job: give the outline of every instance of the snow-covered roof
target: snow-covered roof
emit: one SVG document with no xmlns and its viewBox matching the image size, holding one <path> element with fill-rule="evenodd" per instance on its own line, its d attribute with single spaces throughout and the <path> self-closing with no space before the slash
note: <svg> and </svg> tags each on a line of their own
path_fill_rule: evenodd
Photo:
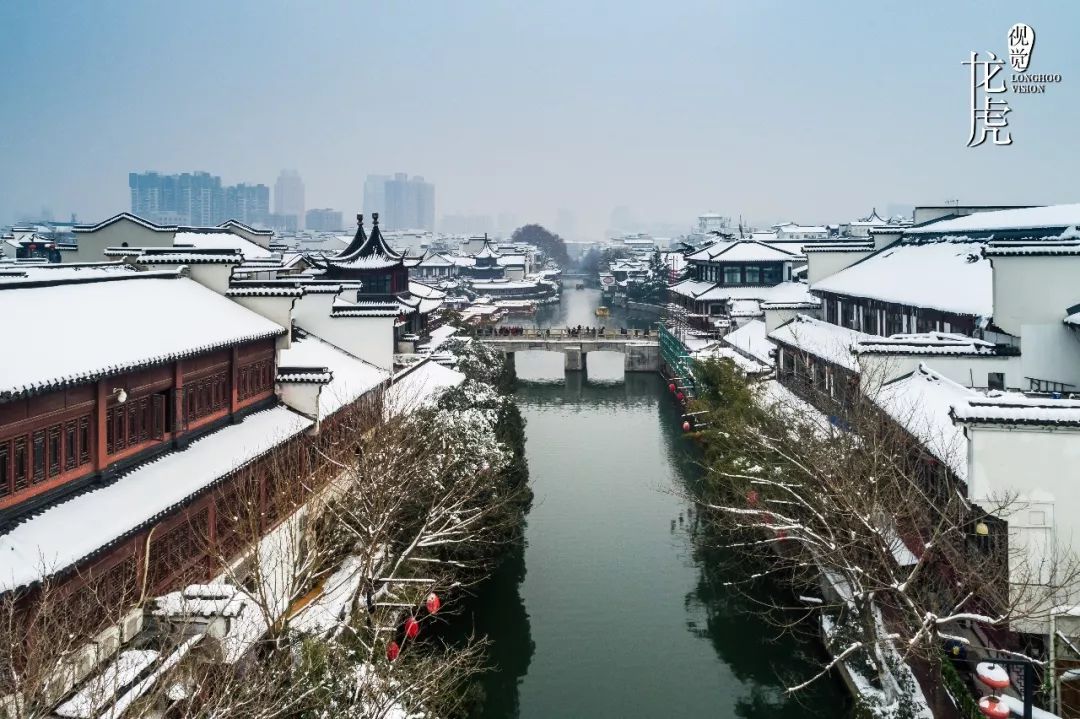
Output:
<svg viewBox="0 0 1080 719">
<path fill-rule="evenodd" d="M 985 212 L 978 212 L 961 217 L 943 220 L 905 229 L 905 235 L 928 234 L 961 234 L 969 232 L 984 232 L 1049 228 L 1064 228 L 1080 225 L 1080 203 L 1037 207 L 1019 208 Z"/>
<path fill-rule="evenodd" d="M 505 254 L 498 257 L 497 264 L 500 266 L 524 266 L 526 263 L 526 256 L 522 254 Z"/>
<path fill-rule="evenodd" d="M 859 343 L 855 349 L 858 354 L 936 355 L 997 355 L 996 345 L 987 341 L 959 334 L 939 332 L 927 332 L 914 334 L 898 334 Z"/>
<path fill-rule="evenodd" d="M 444 390 L 463 384 L 466 375 L 430 360 L 425 360 L 406 369 L 395 375 L 393 382 L 386 395 L 386 406 L 389 414 L 401 414 L 408 413 L 435 402 Z"/>
<path fill-rule="evenodd" d="M 429 352 L 433 352 L 458 331 L 456 327 L 447 324 L 430 331 L 429 336 L 429 341 L 418 348 L 420 350 Z"/>
<path fill-rule="evenodd" d="M 875 338 L 875 336 L 849 329 L 800 314 L 788 322 L 778 327 L 768 334 L 768 338 L 799 349 L 824 360 L 855 372 L 860 369 L 852 350 L 859 342 Z"/>
<path fill-rule="evenodd" d="M 4 318 L 4 329 L 11 337 L 32 338 L 17 351 L 8 353 L 0 366 L 0 401 L 127 371 L 139 367 L 166 362 L 228 346 L 283 334 L 286 329 L 189 279 L 170 273 L 146 273 L 30 287 L 0 283 L 0 317 Z M 66 321 L 62 332 L 41 332 L 41 317 L 66 317 L 74 308 L 94 321 Z"/>
<path fill-rule="evenodd" d="M 205 228 L 181 228 L 174 237 L 174 246 L 190 245 L 200 250 L 209 249 L 229 249 L 234 250 L 248 260 L 272 257 L 273 252 L 227 229 Z"/>
<path fill-rule="evenodd" d="M 538 287 L 538 283 L 534 282 L 520 281 L 488 280 L 490 281 L 472 281 L 471 285 L 473 289 L 479 292 L 502 289 L 533 289 Z"/>
<path fill-rule="evenodd" d="M 94 232 L 122 220 L 126 220 L 140 225 L 150 230 L 164 232 L 174 232 L 178 228 L 174 226 L 159 225 L 128 212 L 122 212 L 94 225 L 77 225 L 72 228 L 73 233 L 81 233 Z"/>
<path fill-rule="evenodd" d="M 696 359 L 702 360 L 711 359 L 726 359 L 731 361 L 742 373 L 750 375 L 763 374 L 770 371 L 770 366 L 749 358 L 740 353 L 732 347 L 720 345 L 717 341 L 691 354 Z"/>
<path fill-rule="evenodd" d="M 232 287 L 225 292 L 225 296 L 230 297 L 302 297 L 305 293 L 305 289 L 301 286 L 242 286 L 240 287 Z"/>
<path fill-rule="evenodd" d="M 993 315 L 992 264 L 981 254 L 985 243 L 970 241 L 944 241 L 894 244 L 814 284 L 812 290 L 877 300 L 904 305 L 934 309 L 959 314 L 988 317 Z"/>
<path fill-rule="evenodd" d="M 141 269 L 124 262 L 101 262 L 99 263 L 61 263 L 35 264 L 23 263 L 8 265 L 0 265 L 0 283 L 7 284 L 63 280 L 75 280 L 99 277 L 124 276 L 137 272 Z"/>
<path fill-rule="evenodd" d="M 814 428 L 817 432 L 826 433 L 834 428 L 829 416 L 795 394 L 776 379 L 770 379 L 753 385 L 755 402 L 761 407 L 783 415 L 791 421 Z"/>
<path fill-rule="evenodd" d="M 773 286 L 759 285 L 725 285 L 695 280 L 686 280 L 668 288 L 673 292 L 698 301 L 712 301 L 753 299 L 765 303 L 792 303 L 820 305 L 820 299 L 810 294 L 808 285 L 800 282 L 783 282 Z"/>
<path fill-rule="evenodd" d="M 998 395 L 974 398 L 954 405 L 951 415 L 957 423 L 974 423 L 1061 426 L 1080 426 L 1080 400 L 1064 399 L 1053 399 L 1045 397 L 1031 397 L 1018 393 L 1006 393 Z"/>
<path fill-rule="evenodd" d="M 774 366 L 774 360 L 769 353 L 775 349 L 775 344 L 767 338 L 767 328 L 765 322 L 756 319 L 748 322 L 737 329 L 727 334 L 722 338 L 724 342 L 745 354 L 769 366 Z"/>
<path fill-rule="evenodd" d="M 805 244 L 802 249 L 803 253 L 832 252 L 872 252 L 875 244 L 871 241 L 836 240 L 838 241 L 824 241 L 809 243 Z"/>
<path fill-rule="evenodd" d="M 238 265 L 244 261 L 243 255 L 238 253 L 216 252 L 185 252 L 181 251 L 153 252 L 147 252 L 136 256 L 137 264 L 154 265 L 230 264 Z"/>
<path fill-rule="evenodd" d="M 936 458 L 948 466 L 959 479 L 967 480 L 967 442 L 962 429 L 950 420 L 951 406 L 981 396 L 976 392 L 949 379 L 921 363 L 913 372 L 885 384 L 870 394 L 871 401 L 915 438 Z"/>
<path fill-rule="evenodd" d="M 736 240 L 734 241 L 722 241 L 716 242 L 692 254 L 687 258 L 692 262 L 696 261 L 731 262 L 772 262 L 789 261 L 799 257 L 793 252 L 753 240 Z"/>
<path fill-rule="evenodd" d="M 332 380 L 322 388 L 319 399 L 319 419 L 324 419 L 344 406 L 351 404 L 389 378 L 389 373 L 365 362 L 310 333 L 297 332 L 290 348 L 282 351 L 279 362 L 280 366 L 325 367 L 332 373 Z"/>
<path fill-rule="evenodd" d="M 429 253 L 418 262 L 418 266 L 426 267 L 451 266 L 455 264 L 451 259 L 444 255 L 439 253 Z"/>
<path fill-rule="evenodd" d="M 984 250 L 985 255 L 991 257 L 1018 256 L 1055 256 L 1080 255 L 1080 234 L 1075 227 L 1070 227 L 1054 239 L 1019 241 L 1001 241 L 991 242 Z"/>
<path fill-rule="evenodd" d="M 0 557 L 4 558 L 0 572 L 0 593 L 32 583 L 75 564 L 108 547 L 240 468 L 311 426 L 312 422 L 281 405 L 246 416 L 239 424 L 231 424 L 193 442 L 184 450 L 171 452 L 140 465 L 105 487 L 78 495 L 34 515 L 0 538 Z"/>
</svg>

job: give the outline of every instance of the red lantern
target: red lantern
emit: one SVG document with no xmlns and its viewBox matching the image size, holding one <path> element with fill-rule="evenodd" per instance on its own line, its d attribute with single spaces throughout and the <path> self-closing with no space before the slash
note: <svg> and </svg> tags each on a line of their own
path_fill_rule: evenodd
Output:
<svg viewBox="0 0 1080 719">
<path fill-rule="evenodd" d="M 776 537 L 779 539 L 784 539 L 788 536 L 786 530 L 781 529 L 776 531 Z"/>
<path fill-rule="evenodd" d="M 404 625 L 406 637 L 411 640 L 416 638 L 420 631 L 420 626 L 418 622 L 414 617 L 410 616 L 406 620 Z"/>
<path fill-rule="evenodd" d="M 684 393 L 680 392 L 679 391 L 676 395 L 677 400 L 681 402 L 685 399 L 685 397 Z"/>
<path fill-rule="evenodd" d="M 673 383 L 668 383 L 668 388 L 670 392 L 675 392 L 677 386 Z"/>
<path fill-rule="evenodd" d="M 431 614 L 437 614 L 441 606 L 441 602 L 436 593 L 430 593 L 426 600 L 426 605 L 427 611 Z"/>
<path fill-rule="evenodd" d="M 688 421 L 684 421 L 682 425 L 682 428 L 684 432 L 690 432 L 691 430 L 691 423 Z"/>
<path fill-rule="evenodd" d="M 752 489 L 747 492 L 746 499 L 747 497 L 747 503 L 751 506 L 756 506 L 758 502 L 759 498 L 759 493 L 755 490 Z"/>
<path fill-rule="evenodd" d="M 979 711 L 984 715 L 996 719 L 1008 719 L 1011 715 L 1011 711 L 1008 704 L 996 696 L 985 696 L 980 699 L 978 703 Z"/>
<path fill-rule="evenodd" d="M 387 647 L 386 653 L 387 657 L 390 662 L 394 662 L 398 657 L 400 653 L 400 647 L 396 641 L 391 641 Z"/>
</svg>

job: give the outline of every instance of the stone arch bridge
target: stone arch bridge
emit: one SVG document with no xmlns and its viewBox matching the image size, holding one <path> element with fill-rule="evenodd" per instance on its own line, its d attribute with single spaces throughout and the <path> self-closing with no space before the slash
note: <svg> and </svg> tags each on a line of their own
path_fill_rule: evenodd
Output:
<svg viewBox="0 0 1080 719">
<path fill-rule="evenodd" d="M 569 333 L 565 330 L 537 330 L 525 329 L 522 334 L 504 335 L 478 333 L 474 336 L 478 340 L 509 355 L 512 361 L 514 353 L 522 351 L 549 351 L 564 353 L 564 367 L 566 371 L 587 371 L 587 355 L 591 352 L 616 352 L 624 354 L 624 372 L 657 372 L 660 367 L 660 350 L 658 337 L 654 334 L 607 332 L 603 334 L 592 332 Z"/>
</svg>

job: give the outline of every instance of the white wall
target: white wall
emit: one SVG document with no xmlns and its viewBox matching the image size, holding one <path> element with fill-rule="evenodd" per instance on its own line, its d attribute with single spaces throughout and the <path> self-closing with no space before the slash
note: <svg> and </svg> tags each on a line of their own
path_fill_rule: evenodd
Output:
<svg viewBox="0 0 1080 719">
<path fill-rule="evenodd" d="M 103 251 L 109 247 L 136 247 L 171 247 L 174 243 L 175 231 L 155 231 L 127 219 L 121 219 L 109 225 L 93 232 L 76 232 L 75 236 L 78 248 L 75 252 L 64 252 L 61 259 L 65 262 L 98 262 L 107 260 Z"/>
<path fill-rule="evenodd" d="M 994 323 L 1009 333 L 1020 337 L 1024 376 L 1072 384 L 1080 388 L 1080 336 L 1063 324 L 1067 309 L 1080 301 L 1080 256 L 1013 256 L 992 258 L 993 280 Z"/>
<path fill-rule="evenodd" d="M 1064 318 L 1066 309 L 1080 302 L 1080 256 L 1067 255 L 1063 256 L 1022 256 L 992 257 L 994 322 L 1004 330 L 1022 337 L 1021 326 L 1025 324 L 1060 324 Z"/>
<path fill-rule="evenodd" d="M 795 318 L 796 315 L 800 314 L 820 319 L 821 313 L 820 309 L 776 309 L 763 307 L 764 316 L 767 332 L 770 332 L 787 322 Z"/>
<path fill-rule="evenodd" d="M 282 402 L 292 409 L 312 419 L 319 420 L 318 406 L 319 397 L 324 385 L 310 382 L 299 383 L 295 382 L 281 382 L 279 386 L 279 395 Z"/>
<path fill-rule="evenodd" d="M 854 252 L 850 251 L 838 252 L 807 252 L 807 280 L 812 289 L 814 284 L 840 271 L 871 254 L 870 250 L 863 252 Z"/>
<path fill-rule="evenodd" d="M 255 297 L 235 297 L 231 298 L 240 305 L 278 324 L 287 330 L 286 334 L 278 344 L 278 349 L 288 349 L 291 345 L 292 312 L 294 303 L 300 298 L 275 296 L 257 296 Z"/>
<path fill-rule="evenodd" d="M 1007 505 L 997 514 L 1009 522 L 1010 578 L 1015 583 L 1035 575 L 1041 583 L 1057 583 L 1054 571 L 1060 569 L 1080 551 L 1080 514 L 1075 510 L 1080 504 L 1080 432 L 1073 428 L 1042 427 L 1027 429 L 992 426 L 967 426 L 966 431 L 969 438 L 969 497 L 988 512 L 1003 502 Z M 1080 598 L 1071 586 L 1058 599 L 1058 604 L 1075 604 Z M 1038 624 L 1021 630 L 1039 630 Z"/>
<path fill-rule="evenodd" d="M 885 382 L 910 373 L 923 363 L 949 379 L 967 387 L 984 388 L 988 386 L 988 373 L 1000 372 L 1005 374 L 1005 387 L 1012 389 L 1027 389 L 1027 383 L 1024 379 L 1020 356 L 960 356 L 859 354 L 858 361 L 863 375 Z"/>
<path fill-rule="evenodd" d="M 379 368 L 391 371 L 393 366 L 394 340 L 393 333 L 395 317 L 331 317 L 331 311 L 336 295 L 309 293 L 297 301 L 294 307 L 293 318 L 297 325 L 349 353 Z"/>
</svg>

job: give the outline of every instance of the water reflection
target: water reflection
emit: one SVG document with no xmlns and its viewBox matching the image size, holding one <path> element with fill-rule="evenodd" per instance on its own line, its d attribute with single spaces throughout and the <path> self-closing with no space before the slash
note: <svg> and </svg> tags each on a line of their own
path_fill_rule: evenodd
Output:
<svg viewBox="0 0 1080 719">
<path fill-rule="evenodd" d="M 558 384 L 521 383 L 517 395 L 527 422 L 527 452 L 535 498 L 526 533 L 527 547 L 509 558 L 496 577 L 481 587 L 473 607 L 476 631 L 492 636 L 491 672 L 478 682 L 487 698 L 479 717 L 627 717 L 708 716 L 752 719 L 845 716 L 847 704 L 834 682 L 820 683 L 807 706 L 782 694 L 785 678 L 816 660 L 814 644 L 783 636 L 755 615 L 752 601 L 722 584 L 733 568 L 714 550 L 695 551 L 687 540 L 693 510 L 675 493 L 702 477 L 693 446 L 680 432 L 679 413 L 658 376 L 630 373 L 621 382 L 621 366 L 590 365 L 590 374 L 563 373 L 559 356 L 545 377 Z M 517 362 L 519 376 L 545 376 L 525 353 Z M 753 588 L 769 595 L 780 588 L 764 586 Z"/>
</svg>

